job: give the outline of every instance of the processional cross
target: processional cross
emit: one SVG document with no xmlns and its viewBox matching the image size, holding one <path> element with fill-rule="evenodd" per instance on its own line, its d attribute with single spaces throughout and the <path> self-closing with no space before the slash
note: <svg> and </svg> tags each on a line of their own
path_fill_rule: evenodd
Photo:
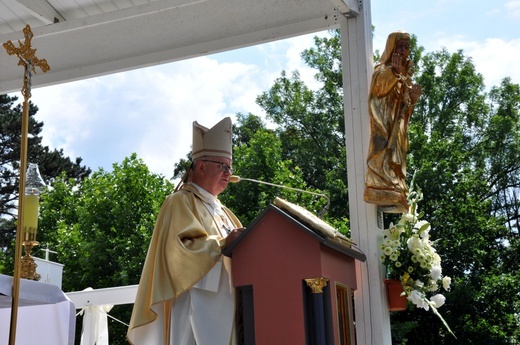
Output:
<svg viewBox="0 0 520 345">
<path fill-rule="evenodd" d="M 43 73 L 45 73 L 50 70 L 50 68 L 45 59 L 40 60 L 39 58 L 35 56 L 36 50 L 31 47 L 31 41 L 34 36 L 29 25 L 27 25 L 23 30 L 25 40 L 23 43 L 18 39 L 19 47 L 17 48 L 10 40 L 3 44 L 4 47 L 9 55 L 16 55 L 19 59 L 18 65 L 24 67 L 24 84 L 21 91 L 26 101 L 31 97 L 31 83 L 32 73 L 36 73 L 36 67 L 40 67 Z"/>
<path fill-rule="evenodd" d="M 9 338 L 9 345 L 15 345 L 15 340 L 20 283 L 21 269 L 21 258 L 23 235 L 24 200 L 27 164 L 28 129 L 29 117 L 29 100 L 31 96 L 31 84 L 32 74 L 36 72 L 36 67 L 39 67 L 44 74 L 51 69 L 45 59 L 40 59 L 35 55 L 36 49 L 31 48 L 31 42 L 33 34 L 28 24 L 23 30 L 25 40 L 23 43 L 18 39 L 19 47 L 16 47 L 10 40 L 3 44 L 4 47 L 9 55 L 16 55 L 19 59 L 18 65 L 24 67 L 24 82 L 21 92 L 24 97 L 22 117 L 21 145 L 20 150 L 20 166 L 19 189 L 18 217 L 16 237 L 15 258 L 11 312 L 11 318 Z"/>
</svg>

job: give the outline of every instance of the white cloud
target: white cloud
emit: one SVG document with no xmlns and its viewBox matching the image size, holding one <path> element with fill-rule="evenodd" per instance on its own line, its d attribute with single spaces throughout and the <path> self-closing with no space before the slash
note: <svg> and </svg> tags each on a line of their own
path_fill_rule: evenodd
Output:
<svg viewBox="0 0 520 345">
<path fill-rule="evenodd" d="M 466 57 L 471 57 L 476 67 L 476 70 L 484 76 L 486 87 L 498 86 L 503 78 L 510 77 L 514 83 L 520 83 L 520 70 L 512 67 L 517 65 L 517 57 L 520 53 L 520 38 L 506 40 L 497 38 L 488 38 L 482 41 L 467 40 L 462 36 L 454 36 L 437 41 L 439 46 L 446 47 L 450 52 L 454 52 L 462 48 Z"/>
<path fill-rule="evenodd" d="M 79 140 L 83 140 L 90 135 L 88 125 L 91 116 L 88 112 L 88 105 L 80 98 L 76 97 L 77 94 L 84 94 L 86 90 L 90 91 L 91 81 L 80 81 L 75 83 L 49 88 L 33 89 L 31 101 L 37 105 L 39 110 L 36 116 L 36 120 L 44 122 L 44 126 L 43 145 L 49 145 L 54 148 L 63 148 L 67 154 L 75 156 L 74 144 Z"/>
<path fill-rule="evenodd" d="M 509 1 L 505 3 L 504 8 L 505 6 L 507 16 L 513 18 L 520 18 L 520 1 L 518 0 L 514 0 L 516 1 Z"/>
<path fill-rule="evenodd" d="M 100 167 L 111 171 L 112 164 L 120 162 L 134 152 L 147 164 L 151 171 L 162 174 L 168 178 L 172 175 L 175 164 L 191 150 L 192 122 L 196 120 L 203 125 L 210 127 L 226 116 L 234 117 L 239 112 L 264 116 L 263 110 L 256 104 L 256 97 L 269 89 L 282 70 L 290 71 L 299 70 L 303 80 L 312 84 L 314 72 L 301 62 L 300 53 L 313 45 L 312 35 L 305 35 L 291 39 L 252 47 L 233 56 L 234 61 L 218 62 L 218 56 L 202 57 L 121 73 L 37 89 L 33 90 L 32 100 L 39 108 L 36 119 L 44 122 L 42 137 L 44 145 L 64 150 L 64 154 L 72 158 L 82 157 L 84 164 L 95 170 Z"/>
<path fill-rule="evenodd" d="M 33 90 L 33 102 L 40 107 L 35 119 L 44 122 L 43 136 L 44 144 L 54 148 L 63 148 L 65 155 L 75 158 L 81 155 L 84 164 L 95 170 L 100 167 L 110 171 L 112 163 L 120 162 L 134 151 L 138 153 L 152 171 L 171 177 L 175 163 L 190 151 L 193 120 L 207 126 L 212 126 L 225 116 L 235 117 L 236 112 L 262 114 L 262 110 L 255 102 L 256 97 L 271 84 L 258 66 L 241 62 L 221 63 L 210 57 L 201 57 L 169 64 Z"/>
<path fill-rule="evenodd" d="M 314 46 L 314 36 L 323 37 L 330 37 L 330 34 L 326 31 L 321 32 L 305 35 L 293 38 L 289 41 L 274 42 L 273 45 L 278 45 L 285 44 L 285 47 L 281 51 L 285 52 L 285 57 L 287 64 L 284 69 L 289 76 L 295 71 L 299 72 L 301 80 L 303 80 L 308 87 L 315 89 L 321 86 L 315 79 L 314 76 L 317 71 L 305 64 L 301 56 L 302 52 L 306 49 L 308 49 Z"/>
</svg>

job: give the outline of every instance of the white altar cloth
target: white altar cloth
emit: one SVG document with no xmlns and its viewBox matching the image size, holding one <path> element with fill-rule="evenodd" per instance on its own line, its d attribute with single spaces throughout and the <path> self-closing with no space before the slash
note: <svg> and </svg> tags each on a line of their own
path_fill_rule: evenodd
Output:
<svg viewBox="0 0 520 345">
<path fill-rule="evenodd" d="M 76 319 L 74 305 L 68 298 L 57 286 L 21 278 L 20 284 L 19 301 L 16 336 L 16 345 L 73 345 Z M 0 345 L 7 345 L 9 341 L 12 297 L 12 291 L 13 277 L 0 274 Z"/>
</svg>

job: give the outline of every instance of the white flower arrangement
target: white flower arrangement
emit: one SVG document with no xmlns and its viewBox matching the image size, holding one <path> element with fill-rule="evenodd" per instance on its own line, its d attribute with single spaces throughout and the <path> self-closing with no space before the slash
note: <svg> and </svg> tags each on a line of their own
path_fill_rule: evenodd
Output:
<svg viewBox="0 0 520 345">
<path fill-rule="evenodd" d="M 420 220 L 425 213 L 418 213 L 418 203 L 423 197 L 421 190 L 413 190 L 413 178 L 409 191 L 408 197 L 409 211 L 402 214 L 397 224 L 391 223 L 388 229 L 383 230 L 383 242 L 380 247 L 382 252 L 379 260 L 386 266 L 390 277 L 400 280 L 408 300 L 412 302 L 416 307 L 425 309 L 427 311 L 431 309 L 441 320 L 449 332 L 454 336 L 452 331 L 437 310 L 445 303 L 445 296 L 440 293 L 435 294 L 442 287 L 445 291 L 449 291 L 452 278 L 442 275 L 441 259 L 434 247 L 435 242 L 430 239 L 430 223 L 424 220 Z"/>
</svg>

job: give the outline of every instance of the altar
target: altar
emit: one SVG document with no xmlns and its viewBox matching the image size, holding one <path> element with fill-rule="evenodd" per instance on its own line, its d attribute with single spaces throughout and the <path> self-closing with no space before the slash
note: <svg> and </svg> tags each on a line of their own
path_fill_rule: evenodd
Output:
<svg viewBox="0 0 520 345">
<path fill-rule="evenodd" d="M 75 306 L 57 286 L 36 281 L 20 279 L 19 303 L 17 321 L 16 344 L 20 345 L 39 344 L 74 345 L 75 319 Z M 0 345 L 8 344 L 10 329 L 13 277 L 0 274 Z"/>
</svg>

